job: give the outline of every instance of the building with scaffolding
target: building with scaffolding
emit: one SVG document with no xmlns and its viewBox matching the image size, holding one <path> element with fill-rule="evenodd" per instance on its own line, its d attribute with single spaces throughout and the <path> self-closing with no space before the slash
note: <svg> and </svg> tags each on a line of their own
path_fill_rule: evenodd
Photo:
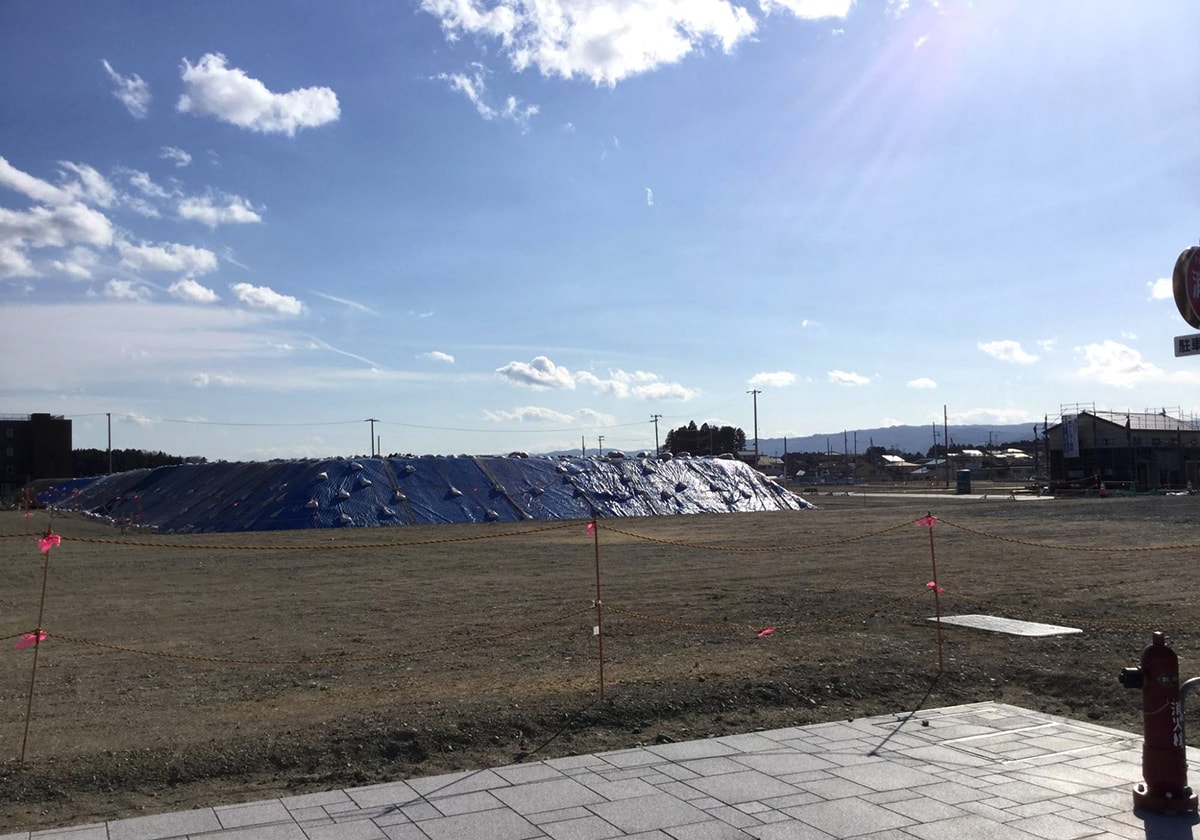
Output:
<svg viewBox="0 0 1200 840">
<path fill-rule="evenodd" d="M 1200 424 L 1195 417 L 1185 417 L 1179 408 L 1139 412 L 1098 410 L 1092 405 L 1062 405 L 1058 424 L 1047 425 L 1045 437 L 1050 480 L 1055 486 L 1091 490 L 1104 483 L 1107 489 L 1127 489 L 1137 491 L 1169 490 L 1200 486 Z"/>
</svg>

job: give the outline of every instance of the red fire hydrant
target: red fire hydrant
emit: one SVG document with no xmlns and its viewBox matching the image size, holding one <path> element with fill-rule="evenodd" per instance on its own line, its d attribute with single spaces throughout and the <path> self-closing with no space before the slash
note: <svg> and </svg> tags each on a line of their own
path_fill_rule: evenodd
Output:
<svg viewBox="0 0 1200 840">
<path fill-rule="evenodd" d="M 1198 797 L 1187 784 L 1186 748 L 1184 721 L 1184 703 L 1187 691 L 1199 678 L 1188 681 L 1181 690 L 1177 655 L 1166 645 L 1163 631 L 1154 631 L 1151 644 L 1143 651 L 1140 667 L 1124 668 L 1118 680 L 1128 689 L 1141 688 L 1143 697 L 1144 738 L 1142 768 L 1144 781 L 1135 786 L 1133 792 L 1134 807 L 1170 814 L 1195 813 L 1198 807 Z"/>
</svg>

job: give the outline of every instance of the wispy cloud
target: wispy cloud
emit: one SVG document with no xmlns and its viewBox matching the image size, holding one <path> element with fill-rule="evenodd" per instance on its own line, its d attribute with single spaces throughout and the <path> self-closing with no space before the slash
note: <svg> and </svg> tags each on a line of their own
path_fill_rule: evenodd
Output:
<svg viewBox="0 0 1200 840">
<path fill-rule="evenodd" d="M 502 106 L 494 107 L 489 101 L 486 79 L 489 70 L 481 64 L 473 62 L 470 74 L 459 73 L 439 74 L 436 78 L 441 81 L 447 82 L 452 90 L 462 93 L 474 106 L 480 116 L 489 121 L 500 119 L 510 121 L 527 130 L 529 120 L 540 112 L 537 105 L 524 105 L 514 96 L 506 97 Z"/>
<path fill-rule="evenodd" d="M 443 352 L 434 350 L 417 355 L 419 358 L 452 364 L 456 361 L 453 355 Z"/>
<path fill-rule="evenodd" d="M 136 119 L 144 119 L 148 114 L 151 98 L 149 85 L 136 74 L 130 77 L 123 76 L 114 70 L 107 60 L 102 60 L 102 64 L 109 77 L 114 84 L 113 96 L 119 100 Z"/>
<path fill-rule="evenodd" d="M 382 366 L 368 358 L 352 352 L 340 349 L 319 338 L 312 336 L 307 336 L 310 346 L 314 349 L 318 349 L 328 351 L 363 363 L 373 369 L 380 369 Z"/>
<path fill-rule="evenodd" d="M 380 313 L 375 309 L 371 307 L 353 300 L 347 299 L 324 293 L 310 290 L 311 293 L 319 297 L 341 305 L 353 310 L 374 316 L 379 316 Z"/>
<path fill-rule="evenodd" d="M 563 425 L 574 423 L 573 416 L 546 407 L 530 406 L 519 406 L 510 411 L 500 410 L 484 410 L 483 413 L 485 418 L 493 422 L 500 422 L 511 421 L 522 422 L 526 421 L 544 423 L 548 422 Z"/>
<path fill-rule="evenodd" d="M 856 0 L 760 0 L 759 6 L 768 14 L 777 9 L 787 10 L 799 18 L 807 20 L 817 20 L 833 18 L 845 18 Z"/>
<path fill-rule="evenodd" d="M 329 87 L 312 87 L 296 89 L 285 93 L 272 92 L 260 81 L 249 76 L 241 69 L 228 67 L 224 55 L 217 53 L 203 55 L 195 65 L 183 58 L 181 75 L 185 90 L 177 102 L 177 110 L 199 116 L 210 116 L 227 123 L 261 133 L 281 133 L 292 137 L 298 129 L 318 127 L 340 119 L 340 109 L 336 93 Z"/>
<path fill-rule="evenodd" d="M 775 372 L 760 372 L 751 377 L 748 383 L 753 387 L 786 387 L 795 383 L 796 377 L 793 373 L 785 371 L 779 371 Z"/>
<path fill-rule="evenodd" d="M 838 370 L 830 370 L 827 375 L 828 381 L 835 384 L 847 386 L 862 386 L 870 383 L 870 379 L 857 373 Z"/>
<path fill-rule="evenodd" d="M 182 149 L 172 146 L 164 146 L 160 148 L 159 158 L 172 162 L 175 166 L 179 168 L 188 166 L 192 160 L 192 155 Z"/>
<path fill-rule="evenodd" d="M 929 389 L 936 389 L 937 385 L 936 381 L 927 377 L 920 377 L 910 380 L 906 383 L 908 388 L 920 390 Z"/>
<path fill-rule="evenodd" d="M 1024 350 L 1020 343 L 1014 340 L 999 340 L 988 342 L 982 342 L 977 344 L 978 349 L 997 360 L 1017 364 L 1030 364 L 1038 361 L 1039 357 Z"/>
<path fill-rule="evenodd" d="M 654 198 L 652 189 L 646 186 L 645 190 L 645 194 L 646 202 L 647 206 L 654 207 Z"/>
</svg>

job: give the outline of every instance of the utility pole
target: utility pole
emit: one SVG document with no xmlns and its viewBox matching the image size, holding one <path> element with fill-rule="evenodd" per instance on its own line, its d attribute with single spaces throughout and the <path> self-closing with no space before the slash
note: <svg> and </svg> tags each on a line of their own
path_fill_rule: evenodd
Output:
<svg viewBox="0 0 1200 840">
<path fill-rule="evenodd" d="M 111 412 L 105 414 L 107 418 L 108 440 L 107 452 L 108 456 L 108 474 L 111 475 L 113 471 L 112 440 L 111 427 Z"/>
<path fill-rule="evenodd" d="M 603 458 L 603 445 L 604 435 L 598 435 L 598 441 L 599 455 Z"/>
<path fill-rule="evenodd" d="M 659 436 L 658 422 L 662 416 L 661 414 L 651 414 L 651 420 L 654 424 L 655 430 L 655 457 L 658 457 L 660 453 Z"/>
<path fill-rule="evenodd" d="M 945 488 L 948 490 L 950 483 L 950 465 L 949 454 L 950 440 L 948 436 L 948 409 L 944 403 L 943 410 L 943 435 L 945 450 L 945 455 L 944 459 L 945 465 Z"/>
<path fill-rule="evenodd" d="M 746 392 L 752 395 L 753 403 L 754 417 L 755 466 L 758 467 L 759 457 L 759 442 L 758 433 L 757 410 L 757 395 L 762 392 L 757 389 L 753 389 Z"/>
<path fill-rule="evenodd" d="M 585 436 L 581 435 L 581 457 L 586 457 L 586 449 Z"/>
<path fill-rule="evenodd" d="M 370 456 L 373 457 L 376 455 L 376 439 L 374 429 L 374 424 L 378 421 L 374 418 L 368 418 L 363 422 L 368 422 L 371 424 L 370 431 Z"/>
</svg>

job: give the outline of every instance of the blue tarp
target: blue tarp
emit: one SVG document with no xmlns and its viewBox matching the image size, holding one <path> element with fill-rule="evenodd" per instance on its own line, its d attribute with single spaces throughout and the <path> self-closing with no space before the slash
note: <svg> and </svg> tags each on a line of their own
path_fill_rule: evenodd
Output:
<svg viewBox="0 0 1200 840">
<path fill-rule="evenodd" d="M 50 503 L 54 508 L 167 533 L 218 532 L 527 520 L 557 520 L 690 513 L 805 509 L 812 506 L 739 461 L 701 458 L 666 460 L 653 459 L 452 457 L 420 457 L 193 464 L 136 470 L 70 484 Z"/>
</svg>

